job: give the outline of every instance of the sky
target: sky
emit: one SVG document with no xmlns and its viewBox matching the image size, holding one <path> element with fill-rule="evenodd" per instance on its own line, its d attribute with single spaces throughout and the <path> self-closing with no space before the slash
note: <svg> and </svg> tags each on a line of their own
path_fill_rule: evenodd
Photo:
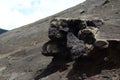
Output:
<svg viewBox="0 0 120 80">
<path fill-rule="evenodd" d="M 36 21 L 46 17 L 54 14 L 64 10 L 68 8 L 72 7 L 80 3 L 86 1 L 84 0 L 0 0 L 0 28 L 10 30 L 17 28 L 22 26 Z"/>
</svg>

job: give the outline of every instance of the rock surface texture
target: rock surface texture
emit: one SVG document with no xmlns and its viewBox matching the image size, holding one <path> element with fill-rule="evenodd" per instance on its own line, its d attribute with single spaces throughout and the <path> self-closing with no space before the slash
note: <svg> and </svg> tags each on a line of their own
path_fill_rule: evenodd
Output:
<svg viewBox="0 0 120 80">
<path fill-rule="evenodd" d="M 21 27 L 17 29 L 12 30 L 0 35 L 0 80 L 119 80 L 120 78 L 120 46 L 120 0 L 86 0 L 85 2 L 74 7 L 68 9 L 52 16 L 43 19 L 38 21 Z M 93 43 L 93 49 L 87 55 L 89 56 L 80 56 L 82 57 L 75 60 L 72 60 L 66 57 L 70 54 L 69 53 L 65 51 L 69 51 L 69 49 L 68 48 L 60 47 L 68 44 L 67 43 L 63 41 L 66 40 L 75 44 L 80 40 L 79 37 L 86 42 L 88 42 L 85 37 L 81 35 L 81 31 L 83 35 L 90 32 L 88 30 L 78 31 L 78 33 L 74 32 L 73 28 L 72 33 L 66 34 L 66 33 L 69 29 L 67 27 L 61 28 L 63 34 L 65 34 L 69 37 L 62 36 L 64 35 L 59 34 L 55 37 L 50 37 L 54 34 L 50 34 L 48 39 L 48 36 L 49 32 L 48 32 L 51 21 L 55 19 L 57 17 L 72 18 L 84 20 L 97 20 L 102 20 L 104 24 L 99 28 L 98 36 L 94 39 L 98 40 Z M 62 55 L 52 58 L 54 57 L 47 57 L 42 55 L 42 47 L 45 42 L 46 44 L 45 49 L 47 44 L 52 44 L 48 46 L 46 51 L 53 53 L 59 53 Z M 61 42 L 62 40 L 61 46 L 57 45 L 56 46 L 56 41 L 59 37 Z M 72 47 L 74 53 L 74 49 L 77 49 L 78 46 L 68 45 L 68 47 Z M 73 36 L 76 42 L 68 39 L 70 39 L 69 35 Z M 63 26 L 67 26 L 67 25 L 64 20 L 63 25 Z M 55 31 L 55 35 L 57 30 L 54 29 L 51 31 Z M 87 23 L 87 24 L 92 25 L 94 24 L 89 24 L 89 21 Z M 85 42 L 81 41 L 79 42 L 85 44 L 83 43 Z M 54 48 L 50 49 L 52 45 Z M 97 24 L 97 26 L 101 25 L 102 24 Z M 51 40 L 50 42 L 46 43 L 46 42 Z M 55 40 L 54 42 L 51 42 L 53 40 Z M 85 23 L 83 21 L 83 23 L 81 25 Z M 91 41 L 88 43 L 92 43 Z M 88 46 L 86 47 L 90 47 L 92 46 Z"/>
</svg>

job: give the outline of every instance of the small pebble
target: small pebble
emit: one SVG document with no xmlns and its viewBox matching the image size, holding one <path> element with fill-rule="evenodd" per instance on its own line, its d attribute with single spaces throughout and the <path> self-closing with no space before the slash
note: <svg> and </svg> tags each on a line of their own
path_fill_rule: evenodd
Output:
<svg viewBox="0 0 120 80">
<path fill-rule="evenodd" d="M 108 57 L 104 57 L 104 61 L 106 62 L 110 60 L 109 59 Z"/>
</svg>

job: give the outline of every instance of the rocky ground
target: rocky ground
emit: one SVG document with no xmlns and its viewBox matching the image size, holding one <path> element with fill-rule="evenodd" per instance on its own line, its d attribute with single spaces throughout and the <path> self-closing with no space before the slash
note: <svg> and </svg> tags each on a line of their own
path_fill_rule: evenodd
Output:
<svg viewBox="0 0 120 80">
<path fill-rule="evenodd" d="M 21 27 L 22 28 L 15 29 L 0 35 L 0 80 L 119 80 L 120 78 L 120 53 L 119 55 L 120 49 L 120 0 L 87 0 L 87 1 L 72 8 L 70 8 L 64 11 L 54 15 L 38 21 Z M 105 39 L 109 40 L 110 45 L 107 49 L 103 50 L 94 49 L 91 53 L 90 57 L 82 58 L 75 61 L 67 60 L 63 57 L 60 56 L 56 58 L 48 57 L 43 56 L 41 53 L 41 46 L 46 42 L 49 40 L 47 36 L 48 29 L 49 25 L 49 22 L 56 17 L 72 18 L 91 19 L 101 19 L 104 21 L 104 25 L 100 28 L 100 32 L 98 38 L 96 39 Z M 115 39 L 111 41 L 110 39 Z"/>
</svg>

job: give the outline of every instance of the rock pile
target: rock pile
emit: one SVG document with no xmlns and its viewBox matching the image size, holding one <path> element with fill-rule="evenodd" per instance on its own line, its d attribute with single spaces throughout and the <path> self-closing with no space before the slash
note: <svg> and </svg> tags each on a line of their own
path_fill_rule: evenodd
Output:
<svg viewBox="0 0 120 80">
<path fill-rule="evenodd" d="M 80 57 L 80 56 L 84 56 L 88 55 L 89 52 L 93 49 L 93 45 L 96 41 L 96 37 L 98 33 L 100 27 L 103 23 L 102 20 L 88 20 L 74 19 L 60 18 L 57 18 L 53 19 L 50 23 L 49 31 L 48 32 L 48 37 L 51 39 L 46 43 L 44 44 L 42 49 L 42 54 L 46 56 L 55 56 L 53 57 L 60 55 L 61 55 L 72 58 L 72 59 L 76 59 Z"/>
</svg>

